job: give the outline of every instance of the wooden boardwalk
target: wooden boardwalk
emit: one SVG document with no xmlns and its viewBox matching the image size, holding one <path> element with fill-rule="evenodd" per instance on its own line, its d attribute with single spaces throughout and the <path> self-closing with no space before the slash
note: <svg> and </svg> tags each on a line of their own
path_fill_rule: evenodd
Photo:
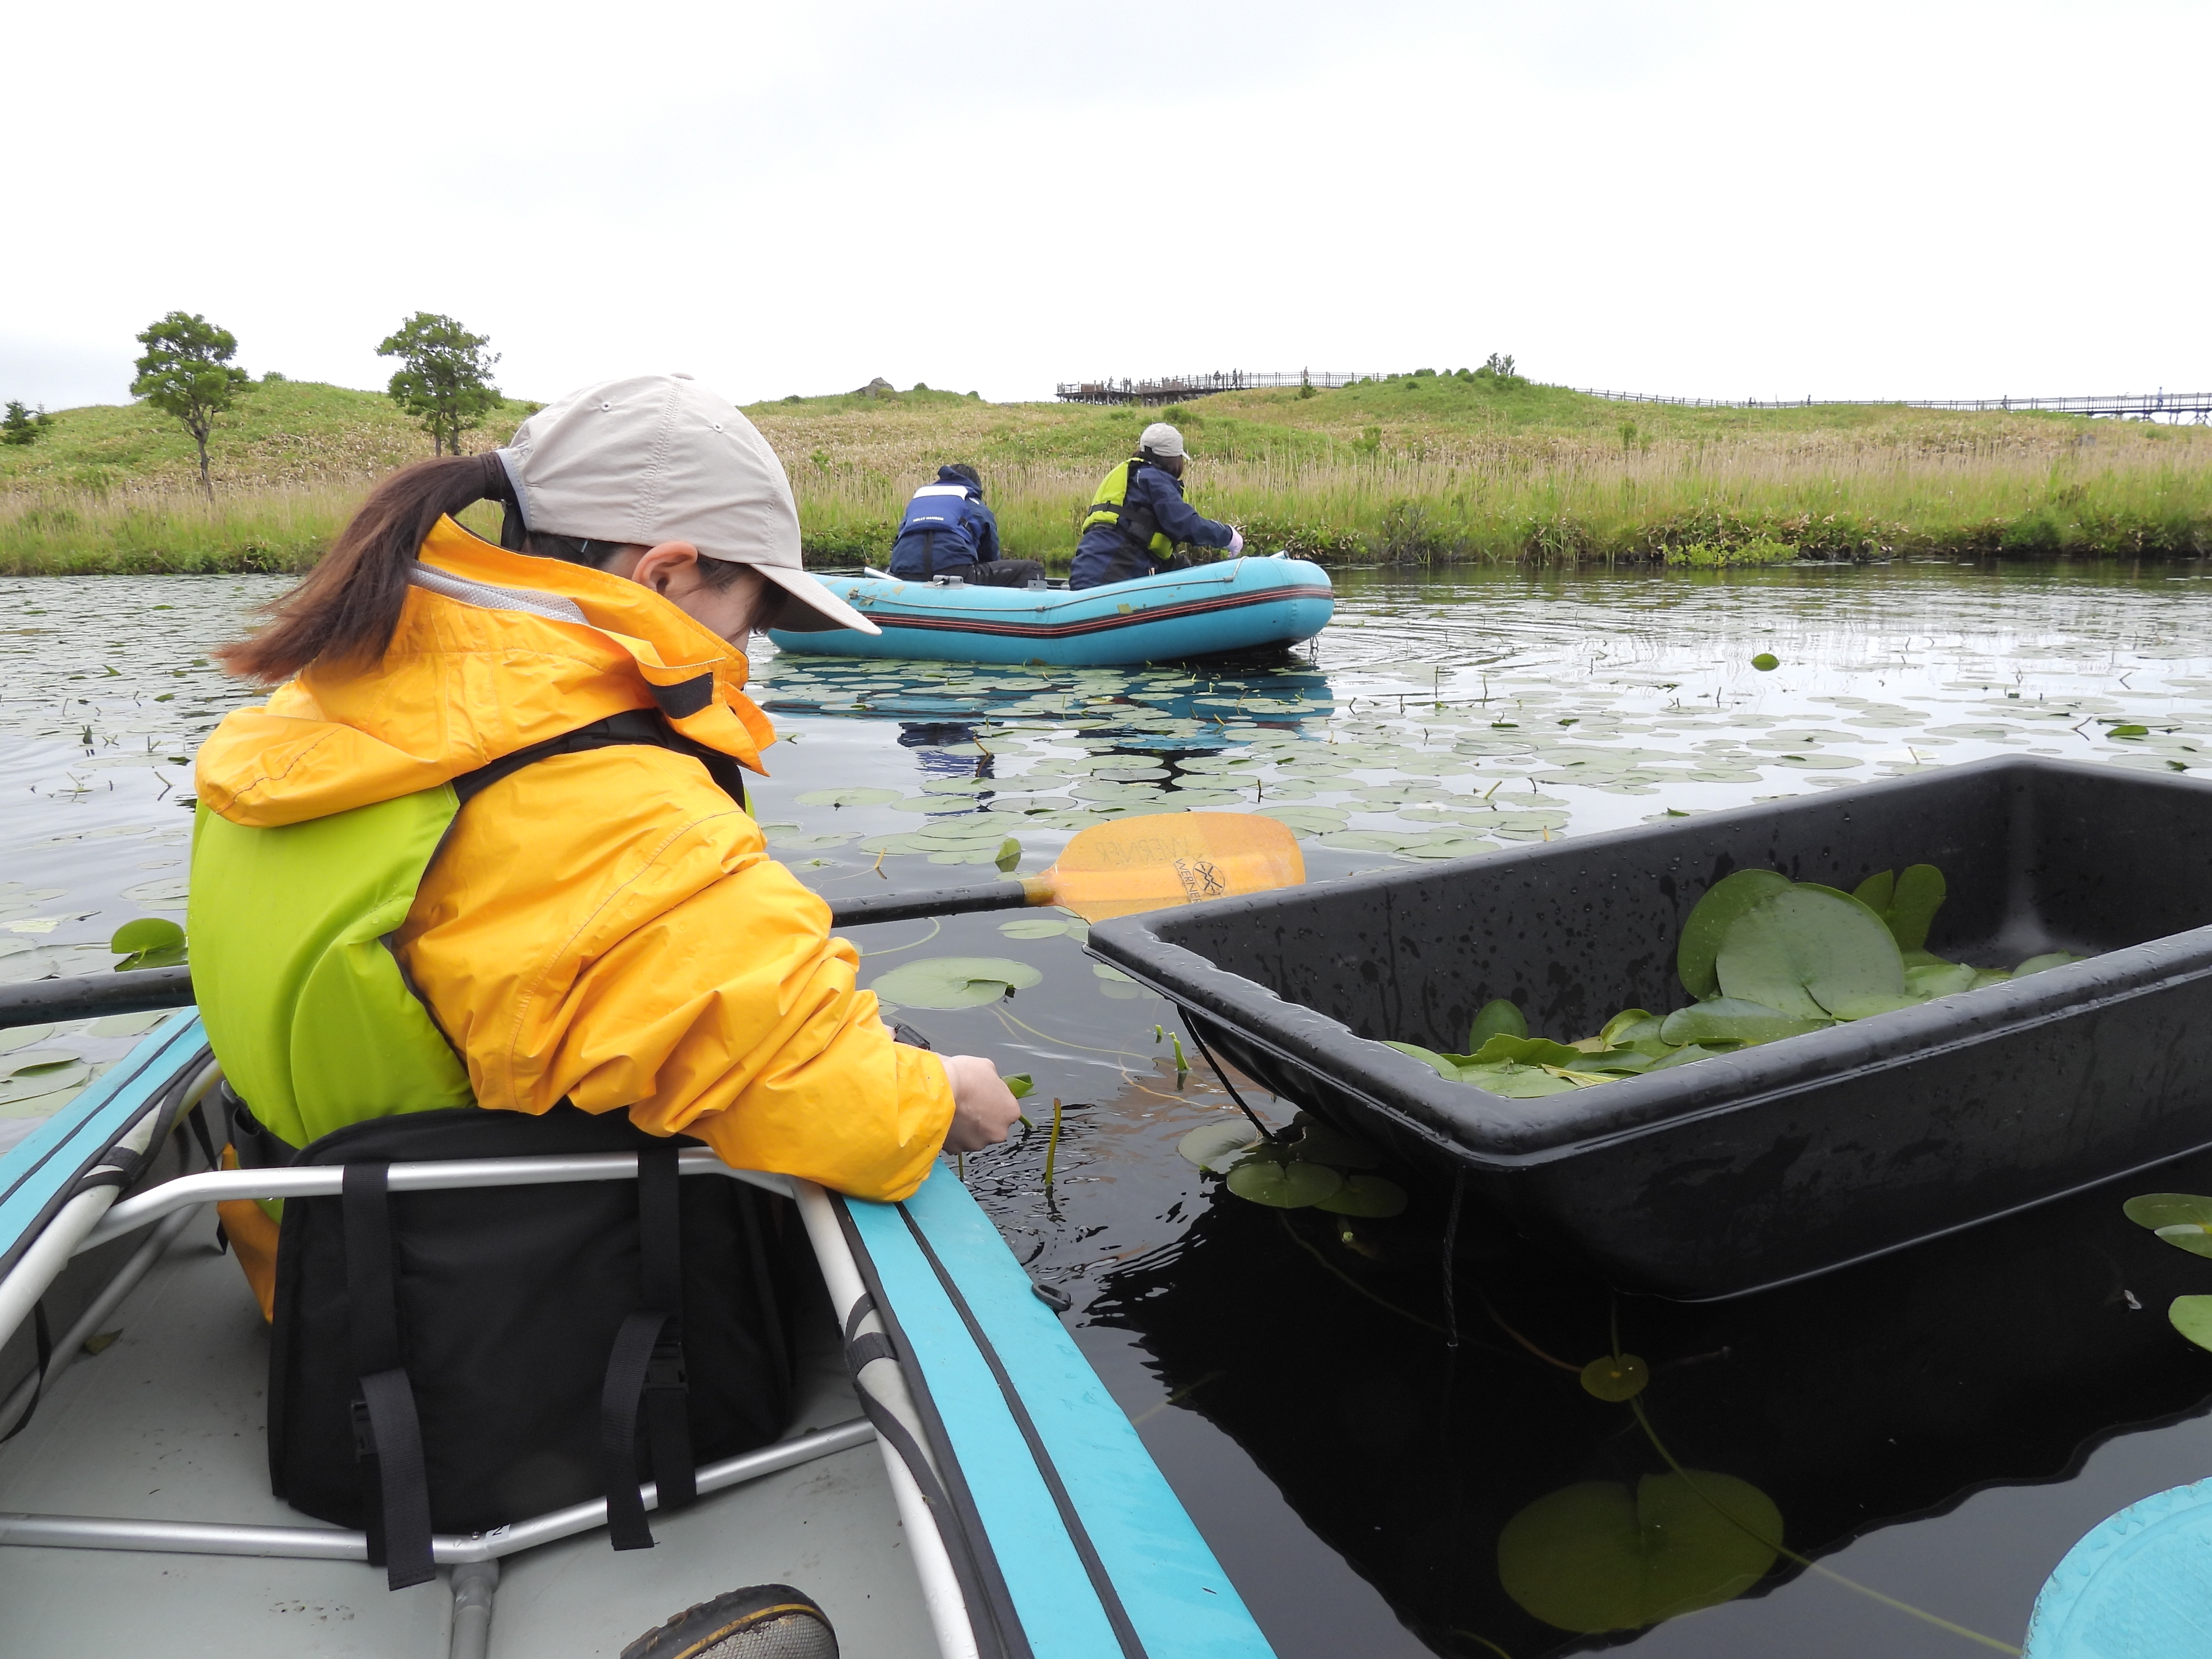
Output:
<svg viewBox="0 0 2212 1659">
<path fill-rule="evenodd" d="M 1726 401 L 1678 398 L 1588 388 L 1569 388 L 1585 395 L 1616 401 L 1716 409 L 1779 409 L 1829 406 L 1895 406 L 1957 411 L 2033 411 L 2148 420 L 2191 418 L 2193 424 L 2212 424 L 2212 392 L 2166 392 L 2046 397 L 2002 397 L 1971 399 L 1887 399 L 1876 398 Z"/>
<path fill-rule="evenodd" d="M 2212 424 L 2212 392 L 2132 393 L 2076 396 L 1998 397 L 1968 399 L 1806 398 L 1796 400 L 1727 400 L 1681 398 L 1592 388 L 1566 388 L 1585 395 L 1613 401 L 1695 408 L 1765 410 L 1828 406 L 1897 406 L 1957 411 L 2037 411 L 2100 417 Z M 1363 380 L 1384 380 L 1404 378 L 1404 374 L 1337 371 L 1257 372 L 1232 370 L 1139 380 L 1108 379 L 1057 384 L 1055 392 L 1060 400 L 1098 404 L 1166 404 L 1231 391 L 1310 386 L 1331 390 Z"/>
</svg>

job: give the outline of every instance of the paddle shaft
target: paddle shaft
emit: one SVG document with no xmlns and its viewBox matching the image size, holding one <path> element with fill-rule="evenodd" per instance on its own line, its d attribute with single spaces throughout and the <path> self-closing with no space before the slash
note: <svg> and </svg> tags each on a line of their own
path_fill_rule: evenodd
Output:
<svg viewBox="0 0 2212 1659">
<path fill-rule="evenodd" d="M 839 929 L 865 924 L 921 919 L 1051 903 L 1054 891 L 1048 881 L 1034 877 L 983 887 L 973 886 L 902 893 L 832 902 L 831 926 Z"/>
<path fill-rule="evenodd" d="M 182 966 L 63 978 L 0 988 L 0 1028 L 182 1006 L 194 1001 L 190 968 Z M 1053 890 L 1036 877 L 1020 881 L 846 900 L 832 905 L 832 926 L 837 928 L 1049 903 Z"/>
</svg>

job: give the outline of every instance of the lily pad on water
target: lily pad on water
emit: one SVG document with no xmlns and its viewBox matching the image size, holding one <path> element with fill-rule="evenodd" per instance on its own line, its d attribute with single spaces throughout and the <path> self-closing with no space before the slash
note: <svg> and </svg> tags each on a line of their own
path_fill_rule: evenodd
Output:
<svg viewBox="0 0 2212 1659">
<path fill-rule="evenodd" d="M 1308 1161 L 1325 1164 L 1341 1169 L 1370 1170 L 1380 1165 L 1382 1156 L 1361 1140 L 1301 1111 L 1292 1125 L 1298 1133 L 1294 1146 L 1297 1156 Z"/>
<path fill-rule="evenodd" d="M 1188 1161 L 1211 1173 L 1225 1174 L 1247 1155 L 1265 1144 L 1263 1139 L 1249 1122 L 1237 1117 L 1206 1124 L 1186 1133 L 1178 1143 L 1177 1152 Z"/>
<path fill-rule="evenodd" d="M 1087 926 L 1080 921 L 1038 916 L 1018 918 L 1000 922 L 998 930 L 1006 937 L 1020 939 L 1031 939 L 1072 935 L 1080 939 L 1087 935 Z"/>
<path fill-rule="evenodd" d="M 1144 988 L 1127 975 L 1104 963 L 1093 963 L 1093 975 L 1100 982 L 1098 988 L 1106 996 L 1117 1000 L 1138 1000 L 1146 994 Z"/>
<path fill-rule="evenodd" d="M 122 925 L 111 938 L 109 951 L 125 956 L 115 967 L 117 972 L 179 965 L 185 960 L 186 937 L 184 929 L 173 921 L 158 918 L 141 918 Z"/>
<path fill-rule="evenodd" d="M 1403 1213 L 1410 1200 L 1401 1187 L 1382 1176 L 1369 1174 L 1355 1174 L 1346 1176 L 1340 1188 L 1313 1206 L 1328 1212 L 1368 1218 L 1388 1218 Z"/>
<path fill-rule="evenodd" d="M 2212 1296 L 2197 1295 L 2178 1297 L 2169 1305 L 2169 1320 L 2177 1330 L 2188 1340 L 2202 1348 L 2212 1351 Z"/>
<path fill-rule="evenodd" d="M 0 1115 L 15 1115 L 15 1109 L 31 1101 L 68 1093 L 81 1088 L 92 1076 L 92 1067 L 74 1055 L 49 1056 L 40 1064 L 21 1068 L 0 1081 Z"/>
<path fill-rule="evenodd" d="M 1648 1364 L 1634 1354 L 1604 1355 L 1584 1366 L 1579 1376 L 1584 1390 L 1597 1398 L 1613 1403 L 1622 1403 L 1641 1394 L 1650 1380 Z"/>
<path fill-rule="evenodd" d="M 1498 1534 L 1498 1561 L 1500 1580 L 1510 1597 L 1531 1615 L 1559 1629 L 1586 1634 L 1636 1629 L 1732 1599 L 1753 1588 L 1773 1565 L 1783 1528 L 1781 1514 L 1766 1494 L 1741 1480 L 1703 1470 L 1644 1475 L 1634 1492 L 1613 1481 L 1584 1481 L 1540 1498 L 1515 1515 Z"/>
<path fill-rule="evenodd" d="M 901 792 L 896 789 L 872 787 L 843 787 L 806 792 L 794 798 L 797 805 L 839 808 L 849 805 L 884 805 L 901 799 Z"/>
<path fill-rule="evenodd" d="M 1237 1196 L 1273 1207 L 1287 1209 L 1313 1206 L 1334 1195 L 1345 1184 L 1343 1175 L 1327 1166 L 1296 1159 L 1284 1160 L 1265 1154 L 1248 1158 L 1229 1170 L 1226 1185 Z"/>
<path fill-rule="evenodd" d="M 1019 989 L 1032 988 L 1043 978 L 1040 970 L 1024 963 L 1003 958 L 961 957 L 921 959 L 893 969 L 873 981 L 872 988 L 880 998 L 908 1006 L 946 1010 L 988 1006 Z"/>
</svg>

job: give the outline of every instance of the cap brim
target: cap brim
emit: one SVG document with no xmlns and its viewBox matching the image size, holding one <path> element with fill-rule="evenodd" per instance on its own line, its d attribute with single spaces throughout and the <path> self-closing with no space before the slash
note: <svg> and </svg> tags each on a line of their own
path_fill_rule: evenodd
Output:
<svg viewBox="0 0 2212 1659">
<path fill-rule="evenodd" d="M 804 570 L 757 564 L 753 568 L 783 591 L 792 603 L 784 604 L 770 625 L 773 629 L 794 632 L 815 632 L 846 629 L 868 635 L 880 635 L 881 628 L 835 595 L 823 582 Z"/>
</svg>

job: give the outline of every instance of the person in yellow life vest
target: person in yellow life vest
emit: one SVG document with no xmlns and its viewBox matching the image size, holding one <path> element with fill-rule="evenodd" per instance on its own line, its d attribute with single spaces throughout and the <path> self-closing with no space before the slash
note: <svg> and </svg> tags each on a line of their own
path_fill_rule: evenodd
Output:
<svg viewBox="0 0 2212 1659">
<path fill-rule="evenodd" d="M 1101 483 L 1083 525 L 1068 585 L 1074 591 L 1137 579 L 1188 562 L 1174 552 L 1177 542 L 1241 554 L 1244 539 L 1235 527 L 1203 518 L 1184 501 L 1181 481 L 1188 459 L 1180 429 L 1164 422 L 1152 422 L 1141 432 L 1138 453 L 1110 471 Z"/>
<path fill-rule="evenodd" d="M 197 1000 L 246 1124 L 283 1158 L 337 1128 L 382 1115 L 463 1105 L 541 1115 L 562 1103 L 705 1142 L 731 1165 L 786 1173 L 870 1200 L 910 1194 L 939 1154 L 1002 1141 L 1019 1110 L 990 1062 L 895 1042 L 823 902 L 771 858 L 744 803 L 741 769 L 760 774 L 773 729 L 744 692 L 749 632 L 775 626 L 878 629 L 802 570 L 797 514 L 781 464 L 739 410 L 685 376 L 640 376 L 586 387 L 533 415 L 497 453 L 421 462 L 385 479 L 261 632 L 217 653 L 231 672 L 276 687 L 265 702 L 227 715 L 200 749 L 189 921 Z M 242 1203 L 224 1214 L 266 1311 L 276 1229 Z M 453 516 L 486 499 L 507 507 L 500 545 L 464 530 Z"/>
</svg>

